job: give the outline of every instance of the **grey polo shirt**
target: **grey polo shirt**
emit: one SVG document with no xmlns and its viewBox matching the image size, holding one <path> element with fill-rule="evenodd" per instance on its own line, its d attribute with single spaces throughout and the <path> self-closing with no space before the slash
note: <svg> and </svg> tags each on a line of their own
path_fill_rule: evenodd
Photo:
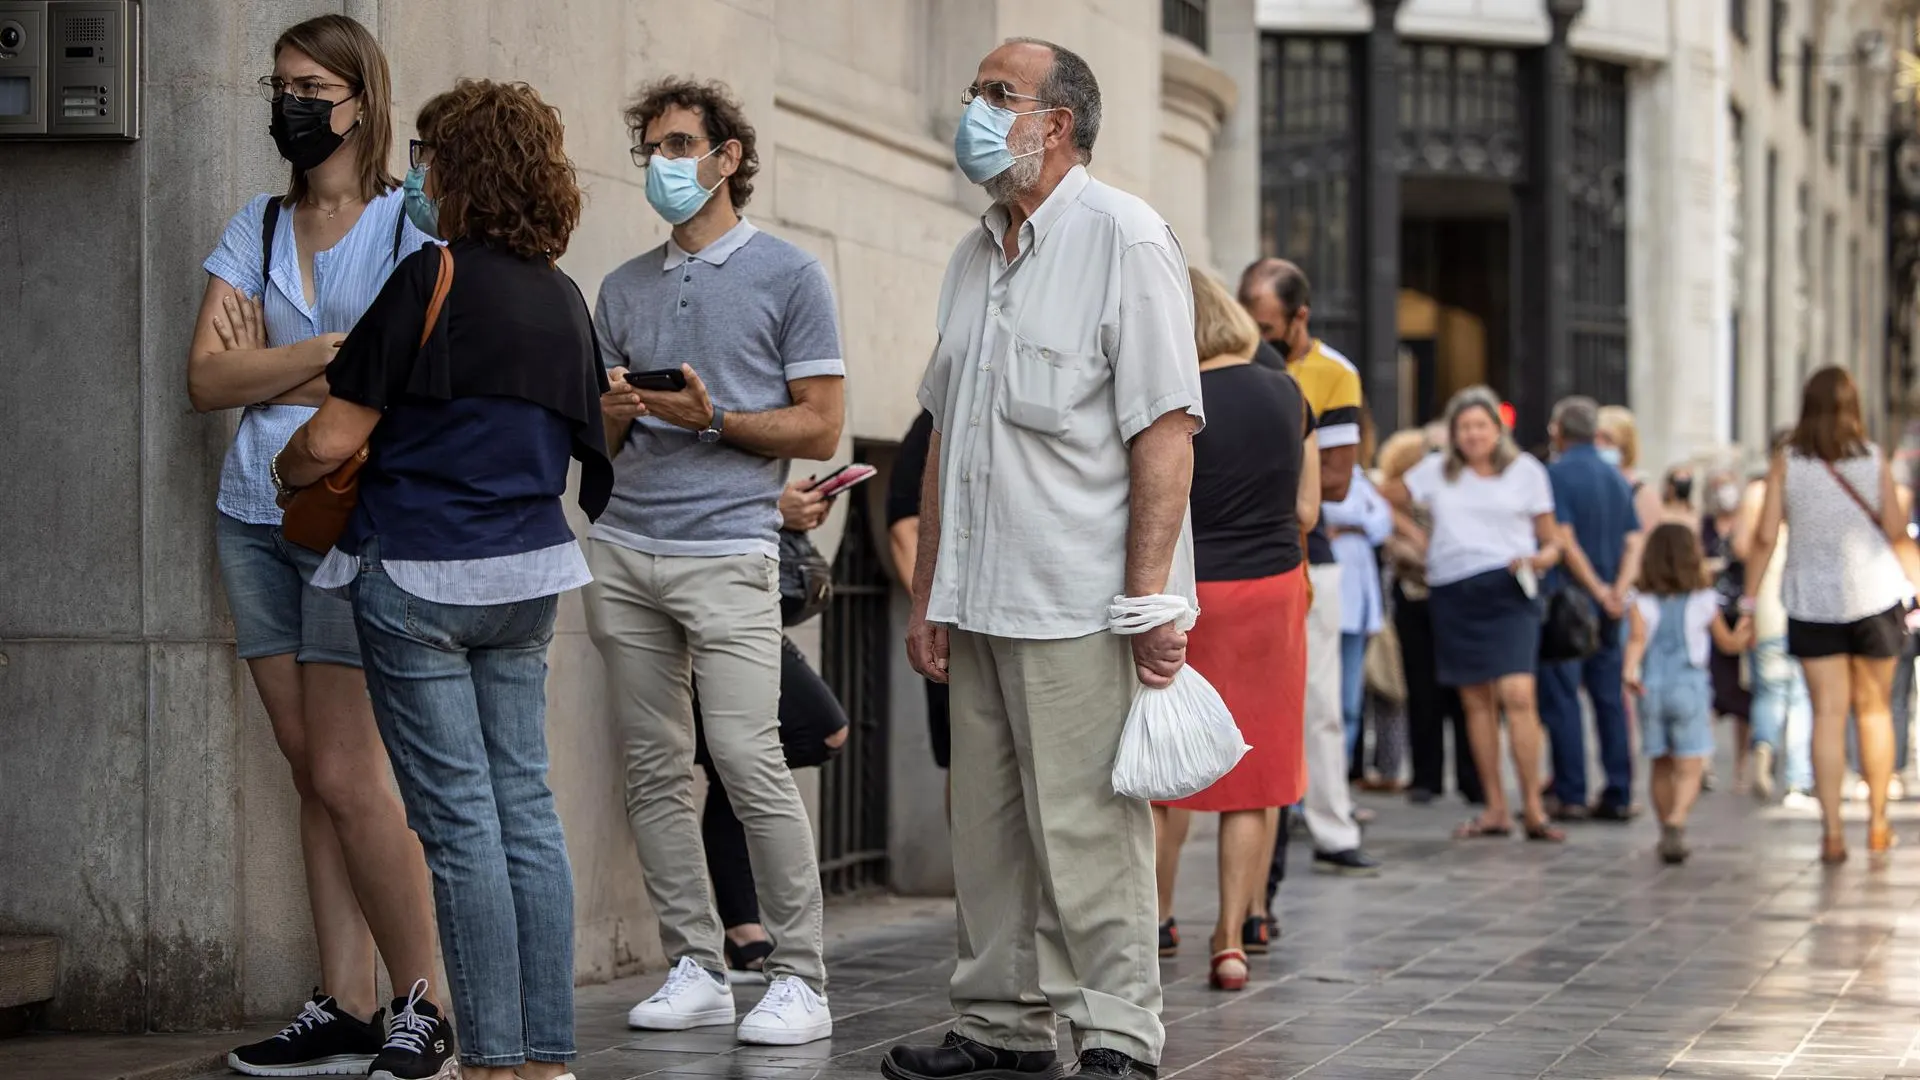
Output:
<svg viewBox="0 0 1920 1080">
<path fill-rule="evenodd" d="M 603 280 L 594 314 L 605 363 L 637 372 L 690 365 L 707 387 L 712 401 L 728 413 L 764 412 L 792 405 L 788 382 L 813 377 L 845 375 L 832 291 L 823 268 L 812 255 L 743 221 L 698 253 L 683 252 L 672 240 L 618 268 Z M 592 538 L 653 555 L 713 557 L 759 553 L 778 558 L 779 499 L 789 464 L 727 445 L 699 443 L 697 433 L 643 416 L 613 451 L 616 481 L 609 506 L 589 532 Z"/>
<path fill-rule="evenodd" d="M 930 620 L 990 636 L 1037 640 L 1082 637 L 1107 629 L 1107 607 L 1124 586 L 1130 497 L 1129 442 L 1163 415 L 1182 410 L 1203 419 L 1191 293 L 1183 252 L 1168 225 L 1146 202 L 1095 180 L 1076 166 L 1019 231 L 1019 256 L 1009 265 L 1001 243 L 1010 218 L 996 206 L 958 247 L 947 269 L 938 310 L 938 342 L 919 395 L 942 435 L 940 544 L 929 608 Z M 1194 599 L 1190 524 L 1182 530 L 1168 591 Z"/>
</svg>

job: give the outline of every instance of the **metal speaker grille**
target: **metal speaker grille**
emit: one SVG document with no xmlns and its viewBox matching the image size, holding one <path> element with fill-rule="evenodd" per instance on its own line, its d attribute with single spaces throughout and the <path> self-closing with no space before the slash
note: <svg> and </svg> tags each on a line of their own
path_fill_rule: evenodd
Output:
<svg viewBox="0 0 1920 1080">
<path fill-rule="evenodd" d="M 106 43 L 108 33 L 108 21 L 102 16 L 74 16 L 64 20 L 63 29 L 66 42 L 73 45 L 96 44 Z"/>
</svg>

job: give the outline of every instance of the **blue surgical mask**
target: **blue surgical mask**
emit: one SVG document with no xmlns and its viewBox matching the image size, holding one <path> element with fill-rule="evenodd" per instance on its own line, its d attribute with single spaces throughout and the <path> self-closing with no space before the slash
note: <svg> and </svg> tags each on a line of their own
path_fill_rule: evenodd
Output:
<svg viewBox="0 0 1920 1080">
<path fill-rule="evenodd" d="M 424 190 L 425 167 L 412 167 L 403 180 L 403 192 L 404 208 L 408 218 L 417 229 L 437 239 L 443 239 L 438 232 L 437 217 L 438 200 L 429 197 Z"/>
<path fill-rule="evenodd" d="M 702 209 L 719 185 L 709 188 L 702 186 L 698 177 L 698 164 L 719 151 L 720 147 L 699 158 L 670 159 L 656 153 L 649 160 L 645 185 L 646 196 L 650 204 L 667 223 L 677 226 L 691 219 Z"/>
<path fill-rule="evenodd" d="M 1620 468 L 1622 461 L 1622 453 L 1618 447 L 1609 446 L 1597 447 L 1597 452 L 1602 461 L 1615 468 Z"/>
<path fill-rule="evenodd" d="M 989 105 L 984 98 L 976 97 L 967 107 L 957 128 L 954 140 L 954 151 L 957 164 L 972 183 L 982 184 L 1006 171 L 1020 158 L 1044 152 L 1044 148 L 1021 155 L 1012 154 L 1008 144 L 1008 136 L 1013 125 L 1021 115 L 1057 111 L 1053 108 L 1036 109 L 1029 113 L 1018 113 Z"/>
</svg>

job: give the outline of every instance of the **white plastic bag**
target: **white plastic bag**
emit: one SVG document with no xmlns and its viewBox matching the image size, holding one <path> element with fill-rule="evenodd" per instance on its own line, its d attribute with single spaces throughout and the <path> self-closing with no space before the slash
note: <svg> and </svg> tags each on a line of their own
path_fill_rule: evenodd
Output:
<svg viewBox="0 0 1920 1080">
<path fill-rule="evenodd" d="M 1111 779 L 1116 794 L 1144 800 L 1167 801 L 1182 799 L 1201 792 L 1229 773 L 1249 749 L 1218 691 L 1198 672 L 1188 665 L 1178 672 L 1167 689 L 1138 688 L 1123 732 Z M 1143 597 L 1117 597 L 1109 609 L 1109 627 L 1116 634 L 1130 637 L 1173 621 L 1183 632 L 1193 627 L 1199 614 L 1184 597 L 1163 594 Z"/>
</svg>

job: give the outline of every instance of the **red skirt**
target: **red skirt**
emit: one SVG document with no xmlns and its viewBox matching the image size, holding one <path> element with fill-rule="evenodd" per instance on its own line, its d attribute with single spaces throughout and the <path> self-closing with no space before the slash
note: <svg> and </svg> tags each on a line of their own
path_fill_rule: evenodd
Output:
<svg viewBox="0 0 1920 1080">
<path fill-rule="evenodd" d="M 1196 811 L 1221 812 L 1274 808 L 1296 804 L 1307 788 L 1303 722 L 1306 663 L 1307 578 L 1305 565 L 1283 574 L 1262 579 L 1198 583 L 1200 619 L 1189 636 L 1188 663 L 1218 690 L 1251 749 L 1229 774 L 1201 793 L 1167 805 Z"/>
</svg>

